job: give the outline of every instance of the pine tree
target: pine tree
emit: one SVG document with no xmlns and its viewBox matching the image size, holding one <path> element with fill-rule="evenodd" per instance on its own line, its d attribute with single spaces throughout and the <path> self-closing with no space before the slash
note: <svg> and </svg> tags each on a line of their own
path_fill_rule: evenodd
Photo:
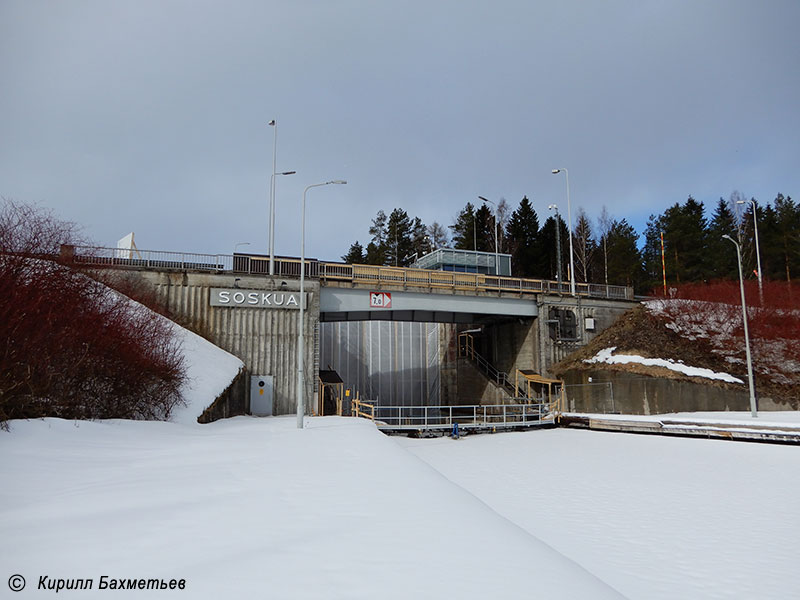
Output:
<svg viewBox="0 0 800 600">
<path fill-rule="evenodd" d="M 368 230 L 371 237 L 371 241 L 379 251 L 385 252 L 385 247 L 387 236 L 386 223 L 387 225 L 387 216 L 383 210 L 379 210 L 376 215 L 376 217 L 372 220 L 372 224 Z"/>
<path fill-rule="evenodd" d="M 645 242 L 642 253 L 642 259 L 645 270 L 644 279 L 640 287 L 646 290 L 654 290 L 662 294 L 662 281 L 664 276 L 662 269 L 662 254 L 661 235 L 665 229 L 665 219 L 663 215 L 650 215 L 645 232 Z M 667 276 L 672 277 L 671 273 L 667 273 Z"/>
<path fill-rule="evenodd" d="M 486 204 L 482 204 L 475 213 L 476 233 L 476 237 L 475 242 L 477 246 L 477 251 L 484 252 L 494 252 L 494 236 L 493 232 L 495 223 L 493 214 Z"/>
<path fill-rule="evenodd" d="M 366 256 L 363 248 L 359 242 L 355 241 L 351 246 L 347 254 L 341 257 L 344 262 L 350 264 L 364 264 L 366 261 Z"/>
<path fill-rule="evenodd" d="M 372 265 L 386 265 L 386 255 L 383 248 L 379 246 L 374 242 L 370 242 L 366 249 L 365 260 L 365 264 Z"/>
<path fill-rule="evenodd" d="M 774 202 L 774 208 L 776 215 L 778 237 L 780 252 L 780 259 L 783 269 L 783 276 L 787 282 L 791 281 L 792 277 L 797 275 L 800 270 L 800 205 L 796 204 L 790 197 L 778 194 Z"/>
<path fill-rule="evenodd" d="M 606 238 L 606 244 L 608 252 L 608 283 L 612 285 L 622 285 L 631 286 L 639 293 L 646 291 L 641 288 L 644 282 L 644 268 L 641 254 L 637 246 L 639 235 L 632 226 L 623 218 L 621 221 L 614 220 L 610 225 Z"/>
<path fill-rule="evenodd" d="M 540 279 L 557 280 L 558 276 L 558 239 L 560 235 L 561 265 L 561 281 L 566 282 L 570 280 L 569 265 L 569 231 L 566 223 L 558 212 L 557 218 L 554 216 L 548 217 L 538 234 L 534 247 L 535 258 L 533 262 L 532 277 Z M 555 227 L 560 228 L 557 236 Z"/>
<path fill-rule="evenodd" d="M 519 277 L 526 277 L 533 276 L 536 269 L 536 243 L 539 232 L 539 221 L 536 213 L 526 195 L 521 201 L 519 207 L 512 213 L 506 228 L 506 238 L 509 250 L 512 255 L 512 275 Z"/>
<path fill-rule="evenodd" d="M 727 240 L 722 239 L 722 235 L 737 236 L 737 219 L 730 209 L 729 204 L 724 199 L 720 198 L 708 227 L 708 237 L 707 274 L 709 279 L 733 279 L 738 278 L 738 270 L 736 254 L 735 250 Z"/>
<path fill-rule="evenodd" d="M 386 264 L 393 266 L 408 266 L 413 260 L 413 255 L 412 224 L 408 215 L 403 209 L 395 208 L 387 219 L 385 248 Z"/>
<path fill-rule="evenodd" d="M 468 202 L 465 207 L 457 216 L 454 224 L 449 226 L 452 231 L 452 242 L 454 248 L 459 249 L 474 250 L 477 244 L 477 235 L 475 213 L 474 206 Z"/>
<path fill-rule="evenodd" d="M 707 222 L 703 214 L 705 208 L 690 195 L 683 205 L 677 203 L 664 212 L 664 234 L 666 253 L 667 272 L 674 274 L 674 281 L 678 284 L 682 283 L 703 281 L 706 277 L 707 233 Z"/>
</svg>

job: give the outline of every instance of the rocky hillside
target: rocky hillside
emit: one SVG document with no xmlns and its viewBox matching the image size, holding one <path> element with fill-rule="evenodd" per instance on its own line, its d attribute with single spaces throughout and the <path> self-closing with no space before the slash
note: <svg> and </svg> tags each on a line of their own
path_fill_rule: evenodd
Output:
<svg viewBox="0 0 800 600">
<path fill-rule="evenodd" d="M 687 380 L 703 384 L 741 389 L 747 384 L 747 375 L 740 307 L 732 304 L 677 299 L 648 301 L 627 312 L 612 326 L 600 334 L 587 346 L 573 353 L 552 369 L 559 377 L 572 370 L 587 371 L 598 368 L 621 371 L 655 377 Z M 749 312 L 751 325 L 750 337 L 757 393 L 790 402 L 800 409 L 800 337 L 796 334 L 800 321 L 799 311 L 753 309 Z"/>
</svg>

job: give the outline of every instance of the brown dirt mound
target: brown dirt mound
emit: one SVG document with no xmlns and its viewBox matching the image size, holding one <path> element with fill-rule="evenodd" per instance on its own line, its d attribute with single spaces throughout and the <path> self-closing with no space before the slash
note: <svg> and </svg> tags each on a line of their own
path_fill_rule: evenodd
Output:
<svg viewBox="0 0 800 600">
<path fill-rule="evenodd" d="M 668 328 L 668 318 L 652 314 L 645 306 L 639 305 L 624 314 L 610 327 L 598 335 L 586 346 L 571 354 L 551 369 L 554 374 L 562 378 L 567 371 L 586 371 L 597 369 L 599 365 L 584 362 L 605 348 L 616 347 L 615 353 L 633 354 L 647 358 L 659 358 L 680 361 L 689 366 L 711 369 L 716 372 L 728 373 L 746 382 L 747 375 L 744 351 L 730 357 L 714 348 L 708 339 L 689 339 Z M 637 364 L 616 365 L 612 364 L 601 364 L 604 370 L 621 371 L 655 377 L 693 381 L 708 385 L 741 389 L 741 384 L 730 384 L 704 378 L 692 377 L 668 369 Z M 760 375 L 756 367 L 755 380 L 758 393 L 795 404 L 800 398 L 800 381 L 778 383 L 768 376 Z"/>
</svg>

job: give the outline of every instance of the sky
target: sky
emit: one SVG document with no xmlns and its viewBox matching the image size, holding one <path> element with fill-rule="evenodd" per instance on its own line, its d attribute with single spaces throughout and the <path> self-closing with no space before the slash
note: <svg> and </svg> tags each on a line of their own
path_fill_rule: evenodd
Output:
<svg viewBox="0 0 800 600">
<path fill-rule="evenodd" d="M 306 214 L 306 255 L 336 261 L 356 239 L 366 246 L 370 223 L 378 211 L 401 208 L 426 222 L 450 225 L 466 203 L 505 198 L 513 210 L 527 194 L 543 223 L 553 202 L 567 215 L 566 180 L 554 168 L 568 169 L 572 219 L 581 207 L 594 220 L 605 205 L 612 218 L 626 219 L 642 234 L 648 218 L 691 195 L 712 212 L 717 200 L 736 191 L 765 203 L 780 193 L 800 199 L 800 40 L 796 34 L 800 5 L 796 0 L 758 2 L 737 0 L 477 1 L 260 0 L 207 1 L 1 0 L 0 13 L 0 197 L 39 205 L 81 225 L 94 244 L 108 247 L 133 230 L 139 249 L 212 253 L 267 252 L 269 189 L 277 133 L 277 171 L 296 170 L 296 175 L 276 177 L 276 254 L 299 256 L 302 200 L 305 187 L 338 178 L 349 183 L 309 189 Z"/>
</svg>

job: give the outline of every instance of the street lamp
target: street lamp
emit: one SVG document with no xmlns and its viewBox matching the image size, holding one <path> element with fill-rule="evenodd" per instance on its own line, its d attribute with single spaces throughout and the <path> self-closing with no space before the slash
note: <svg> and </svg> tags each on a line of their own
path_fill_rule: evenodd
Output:
<svg viewBox="0 0 800 600">
<path fill-rule="evenodd" d="M 301 247 L 300 270 L 300 302 L 298 326 L 297 359 L 298 372 L 297 373 L 297 390 L 296 394 L 297 414 L 297 428 L 303 429 L 304 409 L 304 372 L 303 368 L 304 348 L 304 309 L 305 305 L 304 286 L 304 276 L 305 270 L 304 266 L 305 244 L 305 217 L 306 195 L 307 191 L 312 188 L 334 184 L 346 184 L 347 182 L 343 180 L 333 180 L 322 183 L 309 185 L 305 189 L 303 193 L 301 224 Z"/>
<path fill-rule="evenodd" d="M 268 125 L 274 128 L 273 151 L 273 162 L 272 175 L 270 181 L 269 217 L 268 231 L 269 237 L 269 253 L 270 257 L 269 264 L 269 274 L 274 276 L 274 221 L 275 211 L 274 178 L 276 171 L 277 132 L 277 121 L 274 119 L 269 121 Z"/>
<path fill-rule="evenodd" d="M 759 290 L 759 297 L 760 303 L 763 307 L 763 298 L 762 275 L 761 265 L 760 260 L 759 243 L 757 223 L 757 207 L 754 199 L 749 200 L 753 208 L 754 230 L 757 261 L 757 271 Z M 738 200 L 736 204 L 741 205 L 749 201 L 743 200 Z"/>
<path fill-rule="evenodd" d="M 727 234 L 721 237 L 730 241 L 736 246 L 741 298 L 743 324 L 745 340 L 746 356 L 751 412 L 752 417 L 757 417 L 753 377 L 751 356 L 749 339 L 748 324 L 743 278 L 740 245 Z"/>
<path fill-rule="evenodd" d="M 495 223 L 495 269 L 496 267 L 495 277 L 500 275 L 499 263 L 498 244 L 499 232 L 498 228 L 497 211 L 497 204 L 490 200 L 479 195 L 478 198 L 495 206 L 495 212 L 493 216 Z"/>
<path fill-rule="evenodd" d="M 561 255 L 560 228 L 560 218 L 557 205 L 555 204 L 548 205 L 548 210 L 555 210 L 556 218 L 556 234 L 557 256 L 557 278 L 559 294 L 561 294 Z"/>
<path fill-rule="evenodd" d="M 573 238 L 571 214 L 568 171 L 567 169 L 563 168 L 559 169 L 553 169 L 551 174 L 557 174 L 563 171 L 566 177 L 566 187 L 567 195 L 569 235 L 570 259 L 570 293 L 574 296 L 576 295 L 575 286 L 575 277 L 573 257 Z"/>
<path fill-rule="evenodd" d="M 272 192 L 270 223 L 270 244 L 269 253 L 270 257 L 269 262 L 269 274 L 274 275 L 275 268 L 274 253 L 274 238 L 275 216 L 275 208 L 276 204 L 275 197 L 275 176 L 284 176 L 296 174 L 296 171 L 285 171 L 283 172 L 275 173 L 271 174 L 270 185 Z"/>
<path fill-rule="evenodd" d="M 250 242 L 242 242 L 240 243 L 236 243 L 234 249 L 234 254 L 236 253 L 239 246 L 251 245 L 250 244 Z"/>
</svg>

